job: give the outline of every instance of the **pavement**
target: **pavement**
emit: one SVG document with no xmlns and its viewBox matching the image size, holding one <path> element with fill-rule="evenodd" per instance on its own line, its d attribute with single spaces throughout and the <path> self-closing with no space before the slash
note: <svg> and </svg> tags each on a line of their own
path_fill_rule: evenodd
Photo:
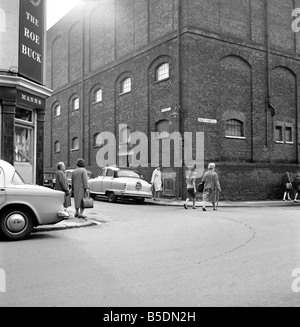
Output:
<svg viewBox="0 0 300 327">
<path fill-rule="evenodd" d="M 34 231 L 42 231 L 61 230 L 73 228 L 90 227 L 88 226 L 100 225 L 108 222 L 112 220 L 108 217 L 95 212 L 90 212 L 87 218 L 78 218 L 74 217 L 75 209 L 71 208 L 71 207 L 67 209 L 70 215 L 69 219 L 65 220 L 53 225 L 44 225 L 36 227 Z M 221 201 L 218 203 L 218 207 L 273 207 L 295 207 L 300 206 L 300 200 L 297 202 L 292 201 L 274 200 L 266 200 L 264 201 Z M 184 202 L 183 200 L 173 199 L 168 199 L 163 198 L 159 199 L 145 199 L 145 205 L 153 205 L 176 206 L 183 206 Z M 202 201 L 196 201 L 196 207 L 202 207 Z M 211 203 L 207 203 L 206 207 L 208 208 L 212 207 Z M 191 207 L 191 200 L 188 205 L 189 210 Z"/>
</svg>

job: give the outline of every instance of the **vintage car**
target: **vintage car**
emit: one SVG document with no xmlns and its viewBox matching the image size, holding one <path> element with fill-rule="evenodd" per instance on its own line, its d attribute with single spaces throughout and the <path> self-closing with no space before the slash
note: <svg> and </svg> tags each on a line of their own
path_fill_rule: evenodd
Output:
<svg viewBox="0 0 300 327">
<path fill-rule="evenodd" d="M 93 199 L 98 195 L 107 197 L 109 202 L 116 202 L 118 198 L 123 199 L 133 199 L 137 202 L 143 203 L 146 198 L 152 198 L 152 185 L 145 180 L 140 172 L 137 170 L 129 168 L 111 167 L 104 167 L 101 171 L 99 176 L 95 178 L 88 181 L 90 189 L 90 195 Z"/>
<path fill-rule="evenodd" d="M 26 238 L 33 230 L 35 226 L 42 225 L 54 224 L 68 218 L 69 214 L 65 211 L 63 206 L 64 200 L 64 193 L 42 186 L 31 184 L 26 184 L 12 165 L 6 161 L 0 160 L 0 237 L 9 240 L 18 240 Z"/>
</svg>

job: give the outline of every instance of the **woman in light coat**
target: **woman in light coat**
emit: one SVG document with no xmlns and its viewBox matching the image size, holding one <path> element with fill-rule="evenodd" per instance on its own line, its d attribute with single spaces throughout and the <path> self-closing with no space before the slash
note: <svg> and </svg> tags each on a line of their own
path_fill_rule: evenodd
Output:
<svg viewBox="0 0 300 327">
<path fill-rule="evenodd" d="M 55 190 L 57 190 L 61 191 L 65 193 L 64 207 L 67 208 L 70 206 L 71 206 L 71 202 L 69 186 L 68 180 L 65 174 L 65 166 L 64 162 L 59 162 L 57 165 L 57 170 L 55 176 Z"/>
<path fill-rule="evenodd" d="M 161 170 L 159 166 L 153 171 L 151 181 L 151 183 L 154 190 L 154 200 L 159 197 L 162 190 L 162 179 Z"/>
<path fill-rule="evenodd" d="M 203 205 L 202 210 L 206 212 L 206 202 L 208 201 L 212 203 L 213 205 L 213 210 L 217 210 L 215 204 L 217 200 L 218 194 L 218 192 L 221 192 L 221 187 L 219 181 L 218 174 L 214 171 L 215 167 L 215 163 L 209 163 L 208 167 L 208 171 L 205 172 L 203 176 L 204 187 L 203 192 Z"/>
<path fill-rule="evenodd" d="M 83 216 L 84 209 L 82 205 L 82 200 L 85 196 L 89 197 L 89 193 L 88 180 L 87 170 L 83 167 L 85 167 L 85 163 L 84 159 L 78 159 L 77 162 L 77 167 L 72 173 L 72 188 L 74 196 L 75 212 L 75 217 L 81 218 L 85 218 L 88 216 L 84 215 Z"/>
</svg>

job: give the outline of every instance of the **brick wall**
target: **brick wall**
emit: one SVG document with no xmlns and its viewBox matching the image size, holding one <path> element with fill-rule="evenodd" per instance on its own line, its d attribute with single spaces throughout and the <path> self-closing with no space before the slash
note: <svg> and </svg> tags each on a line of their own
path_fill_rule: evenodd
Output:
<svg viewBox="0 0 300 327">
<path fill-rule="evenodd" d="M 299 159 L 298 138 L 298 99 L 297 79 L 300 69 L 297 53 L 300 49 L 299 35 L 291 31 L 293 2 L 276 0 L 270 1 L 270 36 L 272 52 L 270 64 L 271 80 L 271 103 L 276 108 L 275 117 L 271 116 L 271 112 L 266 113 L 265 101 L 267 93 L 266 36 L 266 23 L 265 0 L 182 0 L 182 93 L 182 109 L 184 113 L 184 131 L 205 133 L 205 160 L 217 162 L 225 188 L 224 194 L 230 194 L 230 199 L 271 198 L 279 196 L 281 175 L 285 170 L 285 164 L 290 163 L 289 170 L 296 172 Z M 96 157 L 99 147 L 93 147 L 93 136 L 103 131 L 113 132 L 118 138 L 118 124 L 127 124 L 131 131 L 141 131 L 147 133 L 155 130 L 155 122 L 169 118 L 169 112 L 163 113 L 161 109 L 170 107 L 174 109 L 178 102 L 177 45 L 176 33 L 177 25 L 177 1 L 122 0 L 95 4 L 91 2 L 83 15 L 76 9 L 48 32 L 48 52 L 50 56 L 47 82 L 54 87 L 54 94 L 47 102 L 45 141 L 45 166 L 52 167 L 60 160 L 66 161 L 68 167 L 74 167 L 78 156 L 82 156 L 87 160 L 88 168 L 97 175 L 99 168 L 96 163 Z M 244 138 L 226 138 L 226 122 L 229 118 L 243 122 Z M 275 124 L 292 127 L 293 142 L 274 143 Z M 154 83 L 155 68 L 166 60 L 170 65 L 170 79 L 160 83 Z M 124 77 L 132 77 L 132 92 L 119 96 L 119 85 Z M 73 137 L 80 138 L 83 125 L 83 150 L 70 152 L 70 143 Z M 75 93 L 81 98 L 81 110 L 72 112 L 71 101 Z M 62 117 L 53 118 L 51 111 L 55 103 L 61 103 Z M 98 88 L 103 88 L 103 99 L 101 103 L 94 103 L 94 91 Z M 56 139 L 61 141 L 61 152 L 53 155 L 53 143 Z M 199 123 L 198 118 L 216 119 L 216 124 Z M 153 168 L 143 169 L 146 178 L 150 180 Z M 84 58 L 84 79 L 83 81 L 81 59 Z M 178 124 L 174 121 L 170 128 L 176 129 Z M 265 176 L 262 185 L 260 179 L 263 174 Z M 82 26 L 86 30 L 82 38 Z"/>
</svg>

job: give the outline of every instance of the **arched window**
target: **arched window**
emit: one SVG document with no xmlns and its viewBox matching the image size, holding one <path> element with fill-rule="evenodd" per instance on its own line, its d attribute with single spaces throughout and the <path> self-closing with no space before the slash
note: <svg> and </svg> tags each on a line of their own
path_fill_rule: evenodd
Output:
<svg viewBox="0 0 300 327">
<path fill-rule="evenodd" d="M 94 101 L 95 103 L 102 102 L 102 93 L 103 93 L 102 89 L 97 89 L 94 94 Z"/>
<path fill-rule="evenodd" d="M 120 93 L 123 94 L 131 92 L 131 88 L 132 84 L 131 78 L 127 78 L 125 79 L 121 82 Z"/>
<path fill-rule="evenodd" d="M 56 106 L 55 104 L 54 111 L 54 117 L 57 117 L 61 115 L 61 107 L 58 103 Z"/>
<path fill-rule="evenodd" d="M 230 119 L 226 121 L 226 136 L 237 137 L 244 137 L 244 124 L 242 121 L 235 119 Z"/>
<path fill-rule="evenodd" d="M 76 137 L 72 139 L 72 143 L 71 150 L 74 151 L 79 150 L 79 138 Z"/>
<path fill-rule="evenodd" d="M 80 101 L 78 97 L 77 97 L 75 98 L 74 98 L 72 102 L 72 106 L 73 110 L 79 110 L 80 105 Z"/>
<path fill-rule="evenodd" d="M 101 133 L 96 133 L 95 135 L 94 133 L 93 140 L 93 145 L 94 147 L 98 147 L 102 145 L 103 145 L 103 139 L 101 135 Z"/>
<path fill-rule="evenodd" d="M 156 81 L 161 81 L 169 78 L 169 63 L 164 63 L 157 67 L 156 72 Z"/>
<path fill-rule="evenodd" d="M 161 120 L 157 122 L 155 126 L 155 131 L 159 133 L 159 138 L 168 138 L 169 136 L 169 121 L 167 120 Z"/>
<path fill-rule="evenodd" d="M 54 144 L 54 153 L 59 153 L 60 151 L 60 142 L 58 141 L 57 140 Z"/>
</svg>

